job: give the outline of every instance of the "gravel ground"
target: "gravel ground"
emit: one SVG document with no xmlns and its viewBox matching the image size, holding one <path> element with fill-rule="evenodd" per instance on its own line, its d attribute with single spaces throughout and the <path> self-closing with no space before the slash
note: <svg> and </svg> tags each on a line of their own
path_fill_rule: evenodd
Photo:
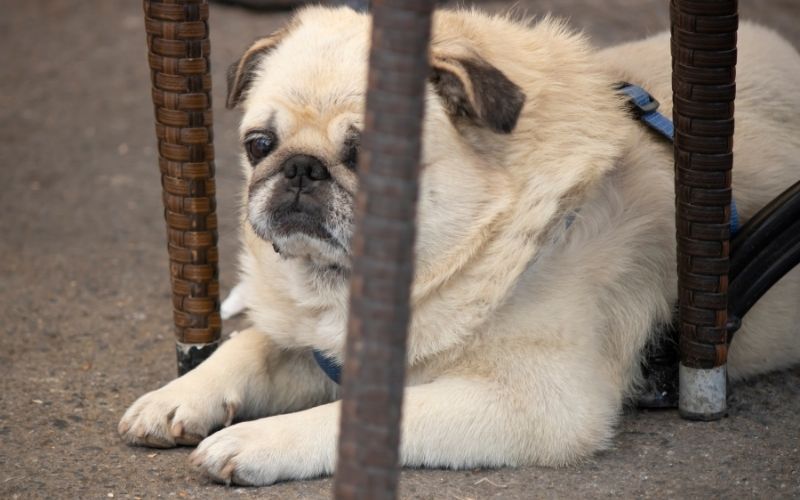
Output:
<svg viewBox="0 0 800 500">
<path fill-rule="evenodd" d="M 0 62 L 0 146 L 3 189 L 0 195 L 0 457 L 0 498 L 92 498 L 215 497 L 327 498 L 332 484 L 329 479 L 287 483 L 265 488 L 228 488 L 209 483 L 187 465 L 188 448 L 160 451 L 126 447 L 116 437 L 115 426 L 125 407 L 142 393 L 160 386 L 175 375 L 168 275 L 140 2 L 116 0 L 0 0 Z M 713 423 L 682 422 L 674 411 L 629 413 L 623 418 L 615 448 L 574 467 L 556 470 L 543 468 L 461 471 L 413 470 L 402 473 L 402 498 L 663 497 L 800 497 L 800 368 L 734 386 L 729 418 Z M 237 114 L 221 109 L 225 69 L 250 41 L 277 28 L 287 17 L 284 13 L 259 14 L 216 5 L 212 9 L 214 85 L 217 93 L 215 114 L 223 290 L 229 290 L 235 276 L 237 167 L 235 136 Z M 533 14 L 551 12 L 568 17 L 600 46 L 663 30 L 669 21 L 665 0 L 529 0 L 516 3 Z M 800 47 L 800 4 L 795 0 L 741 1 L 742 16 L 773 26 Z M 483 2 L 488 9 L 504 8 L 505 2 Z M 226 332 L 237 327 L 236 322 L 227 322 Z"/>
</svg>

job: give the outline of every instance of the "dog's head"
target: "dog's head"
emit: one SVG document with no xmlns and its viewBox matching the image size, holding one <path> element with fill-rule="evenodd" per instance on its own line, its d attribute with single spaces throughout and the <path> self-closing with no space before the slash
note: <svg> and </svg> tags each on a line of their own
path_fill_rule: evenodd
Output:
<svg viewBox="0 0 800 500">
<path fill-rule="evenodd" d="M 246 216 L 249 227 L 285 258 L 306 258 L 316 265 L 348 269 L 359 156 L 367 82 L 369 37 L 369 17 L 346 8 L 311 8 L 302 10 L 286 28 L 254 43 L 229 70 L 228 107 L 241 107 L 244 111 L 240 130 L 247 183 Z M 520 87 L 466 44 L 446 38 L 432 45 L 423 154 L 423 184 L 420 194 L 418 242 L 418 267 L 440 260 L 472 232 L 481 220 L 489 217 L 498 195 L 508 184 L 503 172 L 491 167 L 502 153 L 503 138 L 513 132 L 526 98 Z"/>
</svg>

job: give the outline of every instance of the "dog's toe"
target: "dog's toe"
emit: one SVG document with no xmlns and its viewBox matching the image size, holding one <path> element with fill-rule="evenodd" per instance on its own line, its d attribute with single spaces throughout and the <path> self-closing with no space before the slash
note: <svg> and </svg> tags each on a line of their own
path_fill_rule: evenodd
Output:
<svg viewBox="0 0 800 500">
<path fill-rule="evenodd" d="M 136 436 L 135 441 L 131 442 L 131 444 L 155 448 L 172 448 L 176 444 L 174 440 L 168 437 L 154 433 L 141 433 Z"/>
<path fill-rule="evenodd" d="M 148 401 L 144 398 L 136 402 L 123 416 L 118 425 L 118 432 L 125 442 L 132 445 L 160 448 L 174 447 L 176 443 L 169 430 L 170 425 L 176 409 L 175 405 L 164 402 L 158 402 Z"/>
<path fill-rule="evenodd" d="M 205 425 L 200 425 L 197 421 L 187 420 L 182 420 L 174 419 L 170 428 L 170 433 L 172 437 L 178 445 L 193 446 L 201 442 L 207 435 L 209 431 Z"/>
<path fill-rule="evenodd" d="M 236 402 L 206 397 L 199 391 L 193 392 L 178 388 L 174 390 L 168 386 L 159 390 L 144 395 L 132 405 L 122 418 L 118 426 L 118 431 L 123 440 L 132 445 L 165 448 L 180 445 L 194 446 L 198 444 L 215 429 L 231 423 L 239 406 Z"/>
<path fill-rule="evenodd" d="M 208 477 L 214 481 L 228 485 L 233 484 L 246 486 L 255 485 L 268 485 L 273 483 L 278 479 L 272 474 L 273 469 L 262 445 L 258 443 L 258 439 L 239 428 L 243 424 L 239 424 L 230 428 L 224 429 L 202 441 L 196 450 L 190 455 L 190 462 L 197 467 Z"/>
<path fill-rule="evenodd" d="M 234 459 L 236 454 L 235 448 L 229 443 L 216 443 L 210 438 L 201 442 L 201 445 L 191 454 L 189 459 L 192 464 L 201 470 L 201 472 L 214 481 L 225 484 L 230 484 L 236 467 Z"/>
</svg>

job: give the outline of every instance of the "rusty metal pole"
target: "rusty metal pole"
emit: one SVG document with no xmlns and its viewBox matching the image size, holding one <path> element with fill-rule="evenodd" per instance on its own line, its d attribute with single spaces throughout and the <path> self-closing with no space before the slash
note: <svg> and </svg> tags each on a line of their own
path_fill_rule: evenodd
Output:
<svg viewBox="0 0 800 500">
<path fill-rule="evenodd" d="M 679 411 L 684 418 L 704 420 L 719 419 L 726 413 L 727 310 L 730 239 L 732 149 L 734 125 L 735 70 L 738 19 L 736 0 L 671 0 L 673 91 L 675 135 L 676 215 L 680 309 Z"/>
<path fill-rule="evenodd" d="M 412 280 L 417 188 L 421 150 L 421 135 L 428 61 L 427 53 L 434 0 L 374 0 L 372 4 L 373 20 L 363 153 L 359 165 L 360 185 L 356 200 L 356 230 L 353 242 L 354 261 L 351 282 L 351 298 L 342 392 L 342 414 L 338 464 L 334 487 L 336 499 L 395 499 L 399 473 L 398 460 L 399 429 L 404 382 L 410 285 Z"/>
<path fill-rule="evenodd" d="M 144 0 L 144 10 L 156 127 L 167 235 L 179 376 L 188 371 L 208 357 L 218 345 L 221 329 L 219 306 L 217 231 L 211 103 L 211 83 L 209 57 L 208 5 L 206 0 Z"/>
</svg>

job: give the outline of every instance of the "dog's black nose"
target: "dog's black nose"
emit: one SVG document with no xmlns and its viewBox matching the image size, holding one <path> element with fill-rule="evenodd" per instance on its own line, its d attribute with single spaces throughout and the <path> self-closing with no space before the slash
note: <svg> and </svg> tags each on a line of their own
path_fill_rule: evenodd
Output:
<svg viewBox="0 0 800 500">
<path fill-rule="evenodd" d="M 321 160 L 313 156 L 300 154 L 291 157 L 283 163 L 282 168 L 284 175 L 289 181 L 290 186 L 294 188 L 301 188 L 312 185 L 314 181 L 322 181 L 330 178 L 330 173 Z"/>
</svg>

